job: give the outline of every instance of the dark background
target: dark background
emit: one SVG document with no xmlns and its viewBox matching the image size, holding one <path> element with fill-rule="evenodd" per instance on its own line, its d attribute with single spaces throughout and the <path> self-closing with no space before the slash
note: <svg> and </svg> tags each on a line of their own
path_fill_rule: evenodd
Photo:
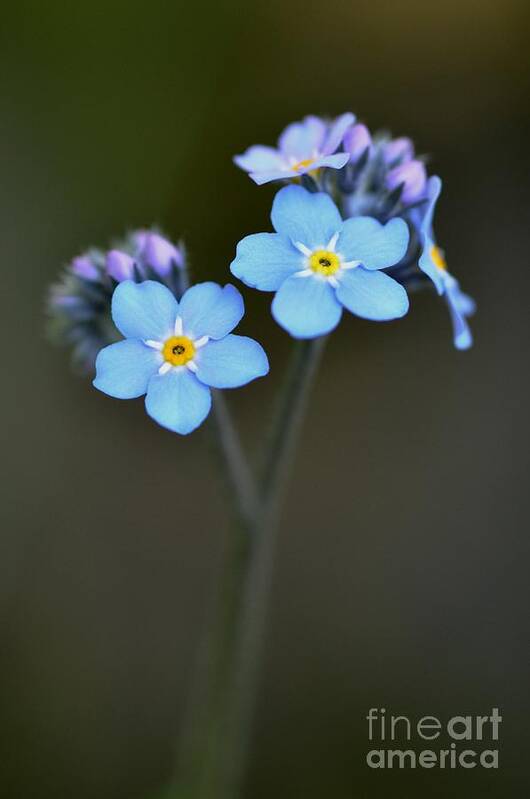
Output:
<svg viewBox="0 0 530 799">
<path fill-rule="evenodd" d="M 153 796 L 171 770 L 174 742 L 215 582 L 228 521 L 227 500 L 202 432 L 183 439 L 159 429 L 144 414 L 141 402 L 113 402 L 70 374 L 66 354 L 45 342 L 42 298 L 61 265 L 90 244 L 103 245 L 130 227 L 156 223 L 188 244 L 196 279 L 226 280 L 236 241 L 249 232 L 267 230 L 272 187 L 258 188 L 231 164 L 231 156 L 255 142 L 272 143 L 285 124 L 306 114 L 353 111 L 370 126 L 412 136 L 445 182 L 436 229 L 452 269 L 479 304 L 472 352 L 454 352 L 446 310 L 432 294 L 416 295 L 409 315 L 399 323 L 375 325 L 346 315 L 325 353 L 283 513 L 266 645 L 266 658 L 246 796 L 252 799 L 304 797 L 471 796 L 519 797 L 525 793 L 527 698 L 527 464 L 529 236 L 529 71 L 527 2 L 514 0 L 365 2 L 281 0 L 262 2 L 49 2 L 12 3 L 2 11 L 0 71 L 3 428 L 2 577 L 0 592 L 3 712 L 1 728 L 0 784 L 6 797 L 129 799 Z M 495 705 L 502 711 L 499 771 L 370 771 L 363 762 L 368 746 L 365 716 L 371 706 L 410 716 L 488 714 Z M 241 329 L 262 341 L 271 356 L 271 376 L 229 396 L 250 446 L 262 430 L 291 343 L 269 318 L 269 296 L 243 290 L 250 311 Z"/>
</svg>

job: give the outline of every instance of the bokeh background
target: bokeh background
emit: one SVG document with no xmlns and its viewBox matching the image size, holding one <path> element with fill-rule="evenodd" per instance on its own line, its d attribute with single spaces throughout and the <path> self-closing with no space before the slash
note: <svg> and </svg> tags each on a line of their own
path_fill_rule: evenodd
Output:
<svg viewBox="0 0 530 799">
<path fill-rule="evenodd" d="M 197 647 L 212 602 L 229 518 L 226 497 L 203 433 L 181 440 L 148 421 L 139 402 L 113 402 L 70 373 L 66 353 L 48 345 L 43 332 L 43 297 L 62 264 L 91 244 L 102 245 L 131 227 L 156 223 L 188 244 L 196 279 L 226 279 L 235 244 L 246 233 L 267 229 L 272 188 L 257 188 L 231 164 L 232 155 L 254 142 L 272 143 L 285 124 L 310 112 L 335 114 L 351 108 L 369 126 L 412 136 L 446 183 L 436 223 L 452 269 L 480 305 L 473 325 L 477 346 L 469 353 L 454 352 L 446 310 L 430 293 L 415 296 L 410 314 L 401 322 L 380 326 L 346 316 L 330 342 L 314 392 L 282 517 L 259 702 L 246 793 L 248 799 L 458 796 L 520 797 L 528 786 L 527 732 L 528 475 L 529 109 L 528 3 L 523 0 L 368 1 L 234 0 L 215 2 L 19 2 L 4 6 L 0 30 L 0 85 L 3 423 L 2 576 L 0 588 L 2 711 L 0 789 L 12 798 L 140 799 L 153 797 L 171 771 L 175 740 L 194 670 Z M 499 771 L 371 771 L 365 764 L 369 707 L 412 716 L 486 714 L 496 705 L 502 712 Z M 242 329 L 262 341 L 270 353 L 272 376 L 229 396 L 250 447 L 262 431 L 290 344 L 268 315 L 269 296 L 243 291 L 250 310 Z"/>
</svg>

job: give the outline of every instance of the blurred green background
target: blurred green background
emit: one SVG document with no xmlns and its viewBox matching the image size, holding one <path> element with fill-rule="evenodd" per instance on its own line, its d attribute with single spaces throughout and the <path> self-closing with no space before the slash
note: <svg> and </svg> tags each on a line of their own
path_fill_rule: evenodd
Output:
<svg viewBox="0 0 530 799">
<path fill-rule="evenodd" d="M 453 351 L 446 308 L 430 294 L 414 296 L 411 313 L 401 322 L 380 326 L 346 316 L 330 342 L 314 393 L 282 520 L 247 794 L 250 799 L 454 796 L 521 797 L 527 788 L 527 581 L 528 473 L 529 109 L 528 3 L 523 0 L 364 1 L 172 2 L 21 2 L 4 6 L 0 31 L 0 94 L 4 467 L 2 520 L 0 788 L 7 798 L 133 799 L 153 796 L 171 772 L 174 744 L 194 669 L 197 646 L 213 597 L 228 520 L 227 501 L 202 432 L 182 440 L 158 428 L 144 415 L 142 403 L 110 401 L 70 374 L 65 352 L 48 346 L 43 333 L 43 297 L 62 264 L 90 244 L 103 245 L 130 227 L 158 223 L 172 236 L 186 238 L 196 279 L 226 280 L 235 244 L 246 233 L 268 229 L 272 188 L 257 188 L 230 161 L 253 142 L 272 143 L 285 124 L 308 113 L 338 113 L 351 109 L 370 126 L 412 136 L 446 183 L 436 225 L 451 268 L 480 305 L 473 324 L 477 346 L 466 354 Z M 412 716 L 488 714 L 494 705 L 502 711 L 499 771 L 371 771 L 365 764 L 369 707 Z M 250 446 L 262 431 L 290 343 L 268 316 L 269 296 L 244 290 L 249 312 L 241 329 L 262 341 L 271 356 L 272 376 L 229 396 Z"/>
</svg>

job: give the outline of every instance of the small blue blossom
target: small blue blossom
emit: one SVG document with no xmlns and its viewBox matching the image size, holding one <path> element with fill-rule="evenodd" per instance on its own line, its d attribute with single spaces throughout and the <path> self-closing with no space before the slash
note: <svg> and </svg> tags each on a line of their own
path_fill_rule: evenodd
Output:
<svg viewBox="0 0 530 799">
<path fill-rule="evenodd" d="M 360 216 L 343 221 L 337 208 L 330 196 L 323 193 L 311 193 L 299 186 L 291 185 L 281 189 L 275 197 L 271 217 L 276 233 L 259 233 L 248 236 L 238 243 L 236 257 L 231 266 L 232 273 L 246 284 L 263 291 L 276 292 L 272 305 L 272 313 L 276 321 L 295 338 L 313 338 L 330 332 L 339 322 L 344 308 L 363 318 L 380 321 L 398 318 L 406 314 L 409 304 L 406 291 L 397 281 L 381 271 L 399 262 L 405 255 L 409 239 L 408 225 L 397 217 L 384 225 L 372 218 Z"/>
<path fill-rule="evenodd" d="M 251 177 L 259 186 L 271 181 L 294 178 L 323 167 L 342 168 L 349 161 L 349 153 L 336 152 L 341 144 L 345 133 L 355 120 L 354 114 L 345 113 L 330 124 L 315 116 L 307 116 L 302 121 L 289 125 L 279 137 L 277 149 L 261 145 L 252 146 L 243 154 L 234 157 L 234 161 L 240 168 L 249 173 Z"/>
<path fill-rule="evenodd" d="M 112 319 L 125 339 L 102 349 L 97 356 L 94 387 L 117 399 L 132 399 L 146 394 L 145 405 L 147 413 L 161 426 L 181 434 L 189 434 L 204 421 L 211 408 L 211 388 L 232 388 L 241 386 L 267 373 L 269 368 L 267 356 L 259 343 L 252 339 L 230 333 L 245 314 L 243 300 L 235 286 L 227 285 L 223 288 L 212 282 L 197 284 L 186 291 L 179 302 L 168 288 L 160 283 L 148 280 L 141 283 L 126 280 L 118 285 L 112 297 Z"/>
<path fill-rule="evenodd" d="M 453 326 L 453 334 L 455 347 L 461 351 L 470 348 L 473 342 L 472 335 L 466 319 L 476 311 L 475 302 L 461 290 L 458 281 L 450 274 L 442 251 L 435 242 L 433 230 L 433 217 L 436 204 L 442 190 L 442 180 L 437 176 L 432 176 L 427 182 L 427 205 L 420 219 L 418 227 L 422 250 L 418 263 L 420 268 L 434 283 L 439 295 L 443 295 L 448 306 Z"/>
</svg>

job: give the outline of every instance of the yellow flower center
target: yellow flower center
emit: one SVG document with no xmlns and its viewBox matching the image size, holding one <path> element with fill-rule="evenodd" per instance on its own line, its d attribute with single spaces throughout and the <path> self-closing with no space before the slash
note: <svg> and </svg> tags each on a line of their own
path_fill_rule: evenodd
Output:
<svg viewBox="0 0 530 799">
<path fill-rule="evenodd" d="M 440 248 L 433 244 L 430 251 L 430 255 L 431 259 L 435 265 L 439 270 L 446 271 L 447 269 L 447 265 L 444 257 Z"/>
<path fill-rule="evenodd" d="M 330 276 L 336 273 L 340 268 L 340 260 L 337 254 L 333 252 L 324 250 L 319 250 L 312 253 L 309 259 L 309 263 L 310 267 L 315 273 L 319 273 L 326 276 Z"/>
<path fill-rule="evenodd" d="M 308 159 L 302 160 L 293 165 L 292 168 L 295 171 L 300 171 L 310 166 L 316 160 L 313 158 Z"/>
<path fill-rule="evenodd" d="M 184 365 L 194 357 L 195 353 L 195 347 L 192 341 L 187 336 L 173 336 L 166 340 L 162 350 L 162 354 L 165 360 L 174 366 L 180 366 Z"/>
</svg>

